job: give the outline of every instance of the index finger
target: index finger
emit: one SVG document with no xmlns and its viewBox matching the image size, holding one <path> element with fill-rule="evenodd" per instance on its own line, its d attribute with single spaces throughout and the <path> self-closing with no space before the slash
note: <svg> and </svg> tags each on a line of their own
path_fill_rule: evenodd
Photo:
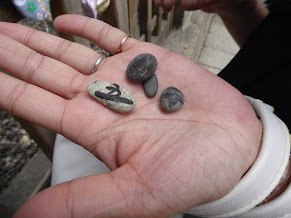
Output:
<svg viewBox="0 0 291 218">
<path fill-rule="evenodd" d="M 61 32 L 64 32 L 73 34 L 87 39 L 95 43 L 99 47 L 111 54 L 118 54 L 118 49 L 123 40 L 127 35 L 127 34 L 118 29 L 113 27 L 106 23 L 99 20 L 86 17 L 78 15 L 61 15 L 55 19 L 54 25 L 57 30 Z M 128 38 L 122 45 L 122 51 L 125 51 L 129 49 L 137 43 L 138 43 L 138 40 L 132 38 Z"/>
<path fill-rule="evenodd" d="M 34 50 L 39 53 L 43 54 L 44 56 L 48 56 L 54 59 L 64 63 L 72 67 L 78 71 L 86 75 L 91 74 L 93 63 L 101 56 L 93 50 L 83 45 L 66 40 L 53 35 L 38 31 L 28 27 L 18 24 L 0 22 L 0 32 L 11 38 L 18 41 L 24 45 Z"/>
</svg>

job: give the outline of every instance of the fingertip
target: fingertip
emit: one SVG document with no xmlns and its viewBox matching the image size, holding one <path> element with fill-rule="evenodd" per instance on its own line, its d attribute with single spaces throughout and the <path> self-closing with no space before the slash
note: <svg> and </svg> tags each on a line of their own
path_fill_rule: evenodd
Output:
<svg viewBox="0 0 291 218">
<path fill-rule="evenodd" d="M 56 29 L 62 27 L 64 23 L 67 23 L 68 19 L 69 21 L 71 17 L 75 15 L 64 14 L 66 15 L 60 15 L 54 19 L 54 26 Z"/>
<path fill-rule="evenodd" d="M 184 10 L 195 10 L 200 9 L 200 4 L 198 0 L 183 0 L 185 1 L 181 1 L 181 8 Z"/>
<path fill-rule="evenodd" d="M 53 22 L 55 29 L 59 30 L 58 29 L 59 27 L 62 23 L 63 19 L 65 19 L 66 15 L 61 15 L 59 16 L 54 19 L 54 24 Z"/>
<path fill-rule="evenodd" d="M 164 6 L 167 8 L 171 8 L 176 4 L 178 0 L 165 0 L 164 2 Z"/>
<path fill-rule="evenodd" d="M 62 21 L 63 20 L 69 18 L 67 17 L 76 16 L 74 15 L 68 14 L 65 14 L 57 16 L 54 20 L 54 23 L 57 23 Z"/>
<path fill-rule="evenodd" d="M 162 0 L 154 0 L 154 4 L 157 6 L 162 6 Z"/>
<path fill-rule="evenodd" d="M 5 33 L 7 31 L 11 31 L 11 27 L 14 25 L 15 26 L 20 25 L 18 24 L 6 22 L 0 22 L 0 31 L 1 33 Z"/>
<path fill-rule="evenodd" d="M 162 10 L 167 13 L 171 11 L 172 9 L 172 7 L 161 6 Z"/>
<path fill-rule="evenodd" d="M 75 21 L 82 20 L 80 19 L 85 18 L 85 16 L 70 14 L 63 14 L 65 15 L 60 15 L 54 19 L 54 24 L 56 25 L 57 23 L 57 25 L 68 22 L 69 21 L 73 22 Z"/>
<path fill-rule="evenodd" d="M 54 25 L 55 29 L 61 32 L 66 32 L 71 33 L 71 30 L 76 28 L 83 27 L 84 23 L 90 18 L 80 15 L 66 14 L 68 15 L 61 15 L 57 17 L 54 21 Z"/>
<path fill-rule="evenodd" d="M 0 22 L 0 33 L 4 33 L 4 35 L 7 28 L 7 24 L 9 23 L 5 22 Z"/>
<path fill-rule="evenodd" d="M 25 35 L 25 33 L 29 28 L 23 25 L 15 23 L 4 22 L 0 22 L 0 34 L 2 34 L 14 39 L 18 40 L 16 41 L 21 41 L 21 40 Z"/>
<path fill-rule="evenodd" d="M 167 13 L 171 11 L 172 7 L 175 3 L 178 0 L 155 0 L 154 2 L 156 6 L 161 7 L 163 11 Z"/>
</svg>

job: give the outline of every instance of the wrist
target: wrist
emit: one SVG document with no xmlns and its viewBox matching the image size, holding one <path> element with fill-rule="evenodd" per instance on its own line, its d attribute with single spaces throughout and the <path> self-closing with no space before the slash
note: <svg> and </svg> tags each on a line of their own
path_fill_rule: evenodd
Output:
<svg viewBox="0 0 291 218">
<path fill-rule="evenodd" d="M 238 44 L 238 45 L 242 46 L 254 30 L 267 15 L 268 11 L 260 0 L 238 0 L 232 1 L 226 6 L 221 5 L 217 4 L 215 9 L 216 11 L 222 19 L 225 25 L 235 40 Z"/>
<path fill-rule="evenodd" d="M 254 164 L 230 193 L 222 198 L 215 201 L 203 204 L 190 209 L 189 212 L 198 216 L 223 217 L 233 217 L 238 215 L 240 217 L 282 217 L 287 214 L 291 214 L 290 204 L 291 200 L 291 187 L 289 175 L 290 171 L 289 159 L 290 157 L 290 137 L 288 129 L 284 123 L 275 115 L 272 112 L 271 107 L 258 100 L 247 97 L 248 101 L 252 106 L 263 125 L 263 137 L 260 152 Z M 260 205 L 270 194 L 273 199 L 271 203 Z M 277 197 L 272 190 L 281 190 L 277 193 L 281 196 Z"/>
<path fill-rule="evenodd" d="M 213 6 L 216 11 L 219 15 L 223 17 L 227 17 L 231 16 L 231 17 L 239 15 L 244 13 L 253 14 L 257 14 L 262 12 L 260 11 L 264 11 L 267 10 L 259 0 L 236 0 L 234 1 L 229 1 L 231 2 L 226 5 L 227 4 L 217 3 L 217 4 Z"/>
</svg>

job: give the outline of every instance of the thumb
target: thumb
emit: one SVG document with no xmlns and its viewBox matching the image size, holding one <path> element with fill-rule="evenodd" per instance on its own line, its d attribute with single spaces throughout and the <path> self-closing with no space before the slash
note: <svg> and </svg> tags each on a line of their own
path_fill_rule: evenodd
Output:
<svg viewBox="0 0 291 218">
<path fill-rule="evenodd" d="M 29 217 L 83 217 L 118 217 L 125 208 L 125 205 L 120 198 L 120 192 L 116 185 L 114 177 L 110 174 L 101 174 L 77 179 L 51 187 L 39 193 L 25 203 L 16 213 L 14 217 L 18 218 Z"/>
<path fill-rule="evenodd" d="M 80 178 L 51 187 L 39 193 L 25 203 L 15 214 L 15 218 L 24 218 L 39 217 L 46 218 L 63 217 L 123 217 L 147 217 L 158 214 L 164 217 L 175 214 L 175 210 L 169 210 L 169 205 L 166 205 L 155 196 L 140 179 L 135 170 L 128 164 L 124 164 L 123 166 L 107 174 L 101 174 Z M 176 210 L 184 210 L 187 208 L 172 207 Z"/>
</svg>

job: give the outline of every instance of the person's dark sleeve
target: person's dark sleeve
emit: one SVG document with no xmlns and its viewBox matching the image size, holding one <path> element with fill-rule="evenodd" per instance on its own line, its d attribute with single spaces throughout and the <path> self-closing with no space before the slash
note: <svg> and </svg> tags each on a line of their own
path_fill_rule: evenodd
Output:
<svg viewBox="0 0 291 218">
<path fill-rule="evenodd" d="M 266 0 L 265 3 L 266 4 L 268 9 L 273 13 L 290 13 L 291 11 L 291 0 Z"/>
<path fill-rule="evenodd" d="M 291 114 L 288 108 L 291 97 L 291 0 L 277 0 L 273 1 L 269 0 L 268 3 L 271 13 L 267 16 L 253 33 L 238 53 L 228 65 L 218 75 L 238 89 L 245 95 L 260 99 L 266 103 L 271 105 L 275 108 L 275 112 L 287 125 L 291 126 Z"/>
</svg>

